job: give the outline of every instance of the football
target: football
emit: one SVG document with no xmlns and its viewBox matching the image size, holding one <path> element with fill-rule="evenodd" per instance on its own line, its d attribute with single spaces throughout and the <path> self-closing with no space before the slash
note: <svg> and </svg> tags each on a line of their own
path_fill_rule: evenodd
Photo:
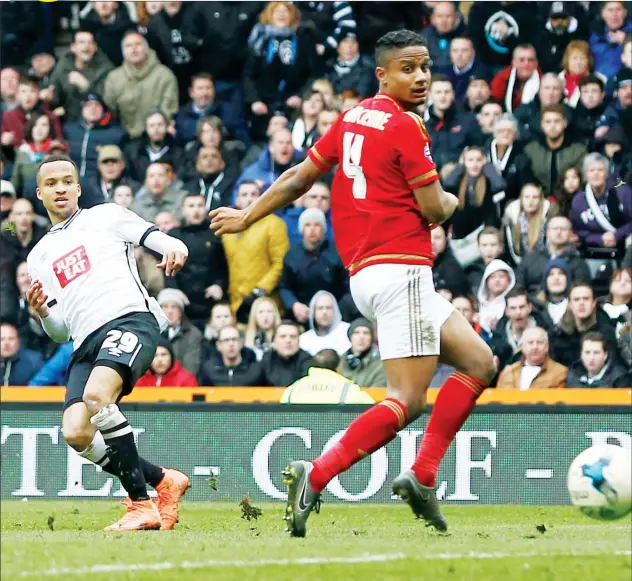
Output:
<svg viewBox="0 0 632 581">
<path fill-rule="evenodd" d="M 572 503 L 582 512 L 592 518 L 606 521 L 619 519 L 629 513 L 632 508 L 632 464 L 629 451 L 619 446 L 607 444 L 590 447 L 583 451 L 575 458 L 570 467 L 567 480 L 568 488 Z"/>
</svg>

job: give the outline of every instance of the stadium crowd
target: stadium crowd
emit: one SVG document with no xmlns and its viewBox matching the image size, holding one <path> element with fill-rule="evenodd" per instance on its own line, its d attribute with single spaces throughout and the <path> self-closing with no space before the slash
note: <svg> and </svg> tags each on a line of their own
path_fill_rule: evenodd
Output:
<svg viewBox="0 0 632 581">
<path fill-rule="evenodd" d="M 84 209 L 106 202 L 123 205 L 188 244 L 190 260 L 174 279 L 155 268 L 159 258 L 141 247 L 135 252 L 141 279 L 171 323 L 140 386 L 287 386 L 307 375 L 310 366 L 326 368 L 363 387 L 386 385 L 375 328 L 357 310 L 350 295 L 348 276 L 336 250 L 330 219 L 331 181 L 319 182 L 294 205 L 253 225 L 245 233 L 217 238 L 209 228 L 208 212 L 221 205 L 248 206 L 285 170 L 304 158 L 307 149 L 347 110 L 377 91 L 372 46 L 383 33 L 402 27 L 420 31 L 429 43 L 433 74 L 429 102 L 421 114 L 432 139 L 432 153 L 446 189 L 459 197 L 459 206 L 450 222 L 432 231 L 435 284 L 491 346 L 499 362 L 498 389 L 632 386 L 631 304 L 632 296 L 632 19 L 627 2 L 158 2 L 70 1 L 57 3 L 17 2 L 1 3 L 1 182 L 0 317 L 2 385 L 62 385 L 73 344 L 52 344 L 23 297 L 30 283 L 24 259 L 50 225 L 36 193 L 36 165 L 49 154 L 67 153 L 79 167 Z M 452 370 L 440 364 L 432 384 L 437 387 Z"/>
</svg>

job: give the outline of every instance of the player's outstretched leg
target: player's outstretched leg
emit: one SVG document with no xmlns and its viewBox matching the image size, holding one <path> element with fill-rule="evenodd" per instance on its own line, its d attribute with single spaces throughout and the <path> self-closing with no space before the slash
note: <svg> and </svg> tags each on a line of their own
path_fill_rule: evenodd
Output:
<svg viewBox="0 0 632 581">
<path fill-rule="evenodd" d="M 417 456 L 411 470 L 401 475 L 394 481 L 393 490 L 398 494 L 403 495 L 417 516 L 425 519 L 427 524 L 433 526 L 439 530 L 447 530 L 447 524 L 440 512 L 435 493 L 436 478 L 440 464 L 454 438 L 471 413 L 480 395 L 489 384 L 495 374 L 496 370 L 491 350 L 459 312 L 453 312 L 441 328 L 441 352 L 440 361 L 456 367 L 458 371 L 451 375 L 442 386 L 436 400 Z"/>
</svg>

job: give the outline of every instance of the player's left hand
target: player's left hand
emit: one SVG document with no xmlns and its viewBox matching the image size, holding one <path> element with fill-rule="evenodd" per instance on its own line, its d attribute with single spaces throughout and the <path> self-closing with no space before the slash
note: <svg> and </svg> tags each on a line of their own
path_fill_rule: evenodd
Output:
<svg viewBox="0 0 632 581">
<path fill-rule="evenodd" d="M 180 271 L 186 262 L 187 258 L 187 255 L 179 251 L 169 251 L 164 254 L 160 263 L 155 266 L 160 269 L 165 269 L 165 276 L 173 276 Z"/>
<path fill-rule="evenodd" d="M 245 211 L 228 207 L 220 207 L 210 212 L 211 224 L 210 228 L 219 236 L 231 233 L 238 233 L 246 230 L 247 226 L 245 218 Z"/>
</svg>

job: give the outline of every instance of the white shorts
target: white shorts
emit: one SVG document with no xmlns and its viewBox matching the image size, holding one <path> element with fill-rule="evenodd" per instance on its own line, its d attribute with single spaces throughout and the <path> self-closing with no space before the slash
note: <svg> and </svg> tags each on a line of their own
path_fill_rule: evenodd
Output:
<svg viewBox="0 0 632 581">
<path fill-rule="evenodd" d="M 367 318 L 377 324 L 379 348 L 382 359 L 389 359 L 436 355 L 440 353 L 440 329 L 455 309 L 451 303 L 435 291 L 431 267 L 400 264 L 377 264 L 366 267 L 350 278 L 350 287 L 353 299 L 360 312 Z"/>
</svg>

